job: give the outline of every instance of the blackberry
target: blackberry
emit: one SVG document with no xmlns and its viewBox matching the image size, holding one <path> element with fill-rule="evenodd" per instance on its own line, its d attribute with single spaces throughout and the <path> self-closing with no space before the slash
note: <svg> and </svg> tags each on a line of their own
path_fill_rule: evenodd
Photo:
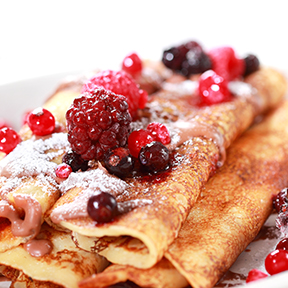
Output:
<svg viewBox="0 0 288 288">
<path fill-rule="evenodd" d="M 170 157 L 168 148 L 162 144 L 163 143 L 156 141 L 154 141 L 141 148 L 138 158 L 140 162 L 149 172 L 156 173 L 160 171 L 166 170 L 169 166 L 169 161 Z"/>
<path fill-rule="evenodd" d="M 101 160 L 105 152 L 113 148 L 125 146 L 130 130 L 131 117 L 128 109 L 128 105 L 125 97 L 121 95 L 117 95 L 110 91 L 100 88 L 90 93 L 83 94 L 79 97 L 75 99 L 72 105 L 66 113 L 67 126 L 68 130 L 68 140 L 70 143 L 73 151 L 78 154 L 85 160 Z"/>
<path fill-rule="evenodd" d="M 258 70 L 260 65 L 259 59 L 255 55 L 251 54 L 249 54 L 244 58 L 245 66 L 244 76 L 246 76 Z"/>
<path fill-rule="evenodd" d="M 211 69 L 212 65 L 209 56 L 205 53 L 200 45 L 195 41 L 190 41 L 186 43 L 166 50 L 165 50 L 163 54 L 162 61 L 166 67 L 167 67 L 188 77 L 193 74 L 199 74 Z"/>
<path fill-rule="evenodd" d="M 65 153 L 62 159 L 62 162 L 70 166 L 73 172 L 75 172 L 81 169 L 82 171 L 86 171 L 88 168 L 88 161 L 83 160 L 80 155 L 79 155 L 72 151 L 69 151 Z"/>
</svg>

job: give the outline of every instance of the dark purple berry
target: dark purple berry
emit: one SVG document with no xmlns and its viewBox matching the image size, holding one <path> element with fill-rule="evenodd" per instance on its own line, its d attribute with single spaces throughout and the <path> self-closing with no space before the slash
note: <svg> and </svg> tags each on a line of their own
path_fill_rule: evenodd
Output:
<svg viewBox="0 0 288 288">
<path fill-rule="evenodd" d="M 258 70 L 260 65 L 259 59 L 255 55 L 251 54 L 244 58 L 245 66 L 244 76 L 246 76 Z"/>
<path fill-rule="evenodd" d="M 169 49 L 164 51 L 163 55 L 162 60 L 165 66 L 188 77 L 193 74 L 199 74 L 211 69 L 212 65 L 209 56 L 205 53 L 200 45 L 195 41 L 190 41 L 186 43 Z"/>
<path fill-rule="evenodd" d="M 114 196 L 109 193 L 105 192 L 101 192 L 98 194 L 94 195 L 89 198 L 87 206 L 87 211 L 89 216 L 95 221 L 99 223 L 106 223 L 112 221 L 114 218 L 118 213 L 117 201 L 116 200 Z"/>
<path fill-rule="evenodd" d="M 167 169 L 169 165 L 169 159 L 170 157 L 168 148 L 161 143 L 161 142 L 154 141 L 141 148 L 140 152 L 138 157 L 141 164 L 149 171 L 155 173 L 162 171 Z"/>
<path fill-rule="evenodd" d="M 75 172 L 81 169 L 82 171 L 86 171 L 88 168 L 88 161 L 84 160 L 83 160 L 79 154 L 77 154 L 71 150 L 64 154 L 63 159 L 62 157 L 62 162 L 67 164 L 71 167 L 73 172 Z"/>
<path fill-rule="evenodd" d="M 108 152 L 104 157 L 104 163 L 105 167 L 109 172 L 110 173 L 122 178 L 131 176 L 134 166 L 134 160 L 130 153 L 128 149 L 121 147 L 119 147 Z"/>
<path fill-rule="evenodd" d="M 273 197 L 273 206 L 278 213 L 283 211 L 283 207 L 285 209 L 287 209 L 288 205 L 287 192 L 288 188 L 285 188 L 278 193 L 278 194 Z"/>
<path fill-rule="evenodd" d="M 287 252 L 288 248 L 288 238 L 284 238 L 277 244 L 276 249 L 279 249 L 286 250 Z"/>
<path fill-rule="evenodd" d="M 120 282 L 116 284 L 109 286 L 109 288 L 138 288 L 139 286 L 130 281 L 126 281 L 128 282 Z"/>
</svg>

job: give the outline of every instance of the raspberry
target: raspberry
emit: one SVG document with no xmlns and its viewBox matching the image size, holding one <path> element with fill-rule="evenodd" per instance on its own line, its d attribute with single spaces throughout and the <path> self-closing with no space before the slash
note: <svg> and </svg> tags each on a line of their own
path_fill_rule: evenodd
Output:
<svg viewBox="0 0 288 288">
<path fill-rule="evenodd" d="M 244 73 L 245 65 L 244 60 L 237 57 L 233 48 L 229 47 L 218 47 L 220 48 L 215 48 L 209 51 L 209 56 L 212 62 L 212 70 L 214 71 L 228 81 L 231 81 L 243 75 Z"/>
<path fill-rule="evenodd" d="M 109 90 L 116 94 L 122 95 L 126 97 L 126 100 L 129 106 L 129 111 L 133 119 L 137 116 L 137 112 L 138 108 L 144 109 L 147 101 L 147 93 L 143 92 L 139 87 L 134 80 L 129 74 L 124 71 L 118 71 L 106 70 L 101 72 L 100 72 L 90 79 L 82 88 L 82 93 L 88 92 L 91 93 L 96 89 L 100 87 L 105 88 L 103 89 Z"/>
<path fill-rule="evenodd" d="M 228 88 L 228 82 L 222 77 L 218 75 L 213 71 L 212 70 L 208 70 L 202 74 L 199 80 L 199 87 L 198 87 L 200 98 L 201 96 L 202 104 L 209 105 L 230 101 L 232 96 Z"/>
<path fill-rule="evenodd" d="M 167 128 L 164 124 L 156 122 L 153 122 L 149 124 L 148 123 L 147 130 L 151 135 L 154 139 L 156 141 L 160 142 L 165 145 L 170 143 L 171 140 L 169 132 Z"/>
<path fill-rule="evenodd" d="M 151 135 L 149 131 L 141 129 L 134 131 L 129 135 L 128 142 L 128 147 L 130 152 L 133 157 L 137 158 L 142 147 L 154 141 L 154 139 L 152 135 Z"/>
<path fill-rule="evenodd" d="M 137 74 L 141 72 L 142 70 L 142 62 L 138 55 L 135 53 L 129 53 L 124 59 L 122 63 L 122 70 L 132 75 L 132 76 Z"/>
<path fill-rule="evenodd" d="M 4 153 L 8 154 L 20 143 L 21 139 L 20 137 L 13 129 L 8 127 L 3 127 L 5 128 L 0 129 L 0 152 L 4 152 Z"/>
<path fill-rule="evenodd" d="M 27 123 L 34 135 L 43 136 L 51 134 L 54 131 L 55 127 L 55 119 L 51 112 L 43 108 L 39 107 L 34 110 L 28 114 L 27 119 Z"/>
<path fill-rule="evenodd" d="M 117 95 L 110 91 L 100 88 L 88 94 L 83 94 L 76 98 L 66 114 L 68 133 L 68 139 L 74 152 L 81 155 L 84 160 L 101 159 L 106 151 L 113 148 L 124 146 L 126 143 L 130 129 L 131 117 L 128 111 L 128 105 L 125 97 L 121 95 Z"/>
</svg>

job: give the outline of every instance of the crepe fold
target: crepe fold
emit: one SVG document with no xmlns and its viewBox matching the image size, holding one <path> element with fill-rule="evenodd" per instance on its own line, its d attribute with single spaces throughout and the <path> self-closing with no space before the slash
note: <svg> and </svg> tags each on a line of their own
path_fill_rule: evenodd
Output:
<svg viewBox="0 0 288 288">
<path fill-rule="evenodd" d="M 0 262 L 2 266 L 2 274 L 4 275 L 13 281 L 13 287 L 56 287 L 60 285 L 59 287 L 65 287 L 69 288 L 78 287 L 77 283 L 81 280 L 93 274 L 101 271 L 107 266 L 108 262 L 100 256 L 94 253 L 84 251 L 76 247 L 71 238 L 70 234 L 55 230 L 44 224 L 38 236 L 37 240 L 51 241 L 53 248 L 49 254 L 39 257 L 31 256 L 23 246 L 23 244 L 0 254 Z"/>
<path fill-rule="evenodd" d="M 288 150 L 288 101 L 285 101 L 282 105 L 267 116 L 264 121 L 247 131 L 228 149 L 226 162 L 207 183 L 203 188 L 181 229 L 178 236 L 165 252 L 164 257 L 158 264 L 149 269 L 143 269 L 122 265 L 111 265 L 103 272 L 82 281 L 79 287 L 103 287 L 120 282 L 130 280 L 142 287 L 185 287 L 189 284 L 194 288 L 212 288 L 216 283 L 235 261 L 239 255 L 257 235 L 260 229 L 272 211 L 272 197 L 288 185 L 288 172 L 287 168 Z M 170 279 L 169 275 L 174 275 L 176 282 Z"/>
<path fill-rule="evenodd" d="M 85 214 L 66 217 L 68 211 L 73 211 L 77 206 L 81 206 L 81 212 L 87 208 L 88 195 L 85 199 L 85 194 L 89 194 L 81 181 L 74 181 L 74 185 L 66 186 L 64 194 L 55 204 L 51 211 L 50 218 L 58 227 L 65 228 L 73 232 L 73 238 L 77 246 L 90 251 L 94 251 L 104 256 L 113 263 L 118 264 L 130 265 L 139 268 L 150 268 L 158 262 L 167 251 L 169 246 L 178 235 L 179 231 L 200 193 L 201 189 L 215 171 L 218 164 L 223 162 L 225 158 L 225 151 L 238 136 L 251 125 L 256 116 L 279 104 L 286 90 L 286 82 L 282 75 L 270 68 L 263 68 L 246 78 L 246 84 L 242 82 L 234 83 L 234 87 L 237 94 L 231 102 L 223 103 L 206 107 L 196 108 L 187 101 L 187 94 L 164 89 L 152 95 L 151 100 L 148 105 L 151 114 L 160 114 L 160 118 L 171 127 L 171 131 L 179 129 L 186 141 L 176 143 L 174 151 L 175 162 L 170 171 L 156 176 L 136 178 L 125 180 L 127 186 L 122 189 L 112 189 L 111 193 L 115 195 L 119 204 L 133 207 L 110 223 L 98 225 Z M 173 121 L 167 119 L 167 114 L 174 117 Z M 89 177 L 90 170 L 82 173 Z M 93 187 L 97 190 L 101 190 L 100 187 Z"/>
</svg>

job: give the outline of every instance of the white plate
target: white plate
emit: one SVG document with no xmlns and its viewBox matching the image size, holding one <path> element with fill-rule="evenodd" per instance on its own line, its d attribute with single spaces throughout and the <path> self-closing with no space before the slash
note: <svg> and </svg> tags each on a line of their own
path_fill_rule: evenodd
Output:
<svg viewBox="0 0 288 288">
<path fill-rule="evenodd" d="M 65 73 L 56 74 L 43 77 L 35 78 L 5 85 L 0 85 L 0 117 L 5 119 L 17 129 L 21 126 L 23 114 L 27 111 L 42 105 L 47 98 L 51 95 L 58 85 L 66 76 L 75 75 L 82 72 L 74 72 L 69 74 Z M 251 269 L 256 268 L 265 272 L 264 264 L 264 260 L 267 254 L 272 251 L 279 240 L 275 239 L 273 240 L 267 240 L 252 242 L 240 256 L 230 270 L 234 273 L 242 274 L 246 276 Z M 247 285 L 240 282 L 234 281 L 234 285 L 237 283 L 237 287 L 258 288 L 281 288 L 288 287 L 288 271 Z M 275 225 L 275 217 L 270 217 L 266 223 L 266 225 L 273 226 Z M 9 287 L 9 283 L 5 282 L 0 282 L 0 288 Z M 227 287 L 233 283 L 232 281 L 227 281 Z"/>
</svg>

